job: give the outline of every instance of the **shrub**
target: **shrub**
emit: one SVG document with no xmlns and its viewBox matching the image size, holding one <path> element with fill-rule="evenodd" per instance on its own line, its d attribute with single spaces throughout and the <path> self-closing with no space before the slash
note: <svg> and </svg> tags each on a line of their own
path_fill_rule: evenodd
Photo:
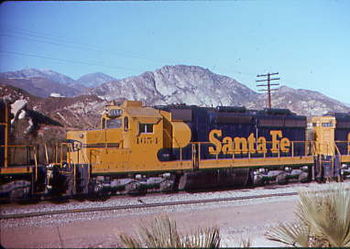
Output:
<svg viewBox="0 0 350 249">
<path fill-rule="evenodd" d="M 207 228 L 203 229 L 199 229 L 195 232 L 190 234 L 180 234 L 177 228 L 176 222 L 172 220 L 166 216 L 159 216 L 154 219 L 151 223 L 147 224 L 141 226 L 135 238 L 128 235 L 123 234 L 119 235 L 124 247 L 133 248 L 140 248 L 144 247 L 149 248 L 219 248 L 220 244 L 220 237 L 219 230 L 215 227 Z"/>
<path fill-rule="evenodd" d="M 311 190 L 303 190 L 298 193 L 300 198 L 296 212 L 297 219 L 295 223 L 281 224 L 267 233 L 266 237 L 271 240 L 277 241 L 288 245 L 306 247 L 345 247 L 350 246 L 350 194 L 349 190 L 345 189 L 344 185 L 338 183 L 338 184 L 329 185 L 324 188 Z"/>
</svg>

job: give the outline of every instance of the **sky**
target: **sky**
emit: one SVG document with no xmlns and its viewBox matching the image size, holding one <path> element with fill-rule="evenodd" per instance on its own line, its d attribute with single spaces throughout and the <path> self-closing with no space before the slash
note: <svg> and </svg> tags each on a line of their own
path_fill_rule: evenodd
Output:
<svg viewBox="0 0 350 249">
<path fill-rule="evenodd" d="M 85 74 L 95 72 L 102 72 L 119 79 L 138 75 L 146 71 L 153 71 L 165 65 L 175 65 L 180 64 L 201 66 L 215 73 L 232 77 L 256 91 L 256 74 L 279 72 L 281 85 L 286 85 L 293 88 L 315 90 L 346 103 L 350 103 L 350 14 L 350 1 L 346 0 L 233 0 L 231 1 L 139 1 L 51 2 L 25 2 L 19 1 L 5 2 L 0 5 L 0 71 L 4 72 L 30 68 L 50 69 L 76 79 Z"/>
</svg>

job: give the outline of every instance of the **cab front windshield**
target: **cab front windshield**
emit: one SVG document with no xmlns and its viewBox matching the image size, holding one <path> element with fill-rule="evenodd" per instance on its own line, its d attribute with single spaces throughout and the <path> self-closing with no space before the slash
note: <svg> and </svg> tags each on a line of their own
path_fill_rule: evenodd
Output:
<svg viewBox="0 0 350 249">
<path fill-rule="evenodd" d="M 122 126 L 122 120 L 120 119 L 107 119 L 106 122 L 106 128 L 121 128 Z"/>
</svg>

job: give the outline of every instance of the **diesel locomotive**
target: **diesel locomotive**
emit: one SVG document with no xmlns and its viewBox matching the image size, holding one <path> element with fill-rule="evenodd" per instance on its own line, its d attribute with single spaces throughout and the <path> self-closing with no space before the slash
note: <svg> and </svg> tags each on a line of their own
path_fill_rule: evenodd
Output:
<svg viewBox="0 0 350 249">
<path fill-rule="evenodd" d="M 91 194 L 100 195 L 119 193 L 137 194 L 155 191 L 193 190 L 207 188 L 225 188 L 238 186 L 257 185 L 272 182 L 283 184 L 293 181 L 304 182 L 314 180 L 336 179 L 341 180 L 347 176 L 350 167 L 350 114 L 342 114 L 336 113 L 312 118 L 308 124 L 306 116 L 297 115 L 286 109 L 249 110 L 243 107 L 220 106 L 216 107 L 202 107 L 185 105 L 143 106 L 141 101 L 124 101 L 123 103 L 107 105 L 101 119 L 101 129 L 68 131 L 65 143 L 61 144 L 61 152 L 65 151 L 58 162 L 40 165 L 35 158 L 33 165 L 19 166 L 9 166 L 5 139 L 1 141 L 1 185 L 0 193 L 16 197 L 35 194 L 48 194 L 74 196 Z M 4 114 L 1 118 L 3 137 L 6 138 L 8 120 Z M 2 109 L 6 112 L 5 105 Z"/>
</svg>

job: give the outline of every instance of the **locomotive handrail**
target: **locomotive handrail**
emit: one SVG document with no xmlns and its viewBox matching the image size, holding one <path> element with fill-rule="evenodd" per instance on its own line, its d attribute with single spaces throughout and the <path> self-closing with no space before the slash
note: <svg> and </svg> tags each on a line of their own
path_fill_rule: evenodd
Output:
<svg viewBox="0 0 350 249">
<path fill-rule="evenodd" d="M 7 165 L 4 165 L 4 168 L 10 167 L 14 167 L 22 165 L 28 165 L 31 160 L 35 160 L 34 155 L 32 152 L 33 149 L 37 146 L 39 145 L 35 144 L 28 145 L 22 144 L 12 144 L 10 145 L 0 145 L 0 148 L 4 148 L 13 149 L 16 153 L 16 149 L 26 149 L 26 156 L 22 161 L 18 162 L 18 157 L 13 157 L 17 154 L 15 153 L 11 153 L 11 156 L 9 157 Z M 15 163 L 11 162 L 12 160 L 10 159 L 14 159 Z"/>
<path fill-rule="evenodd" d="M 7 145 L 7 147 L 14 148 L 31 147 L 35 147 L 37 145 Z M 5 145 L 0 145 L 0 147 L 5 147 Z"/>
<path fill-rule="evenodd" d="M 343 155 L 350 155 L 350 145 L 350 141 L 344 140 L 346 141 L 342 140 L 337 140 L 333 142 L 336 144 L 345 144 L 349 149 L 345 150 L 347 151 L 346 154 L 340 154 Z"/>
<path fill-rule="evenodd" d="M 339 155 L 341 155 L 340 151 L 337 145 L 336 146 L 336 142 L 334 142 L 334 147 L 335 145 L 336 151 L 337 151 Z"/>
</svg>

